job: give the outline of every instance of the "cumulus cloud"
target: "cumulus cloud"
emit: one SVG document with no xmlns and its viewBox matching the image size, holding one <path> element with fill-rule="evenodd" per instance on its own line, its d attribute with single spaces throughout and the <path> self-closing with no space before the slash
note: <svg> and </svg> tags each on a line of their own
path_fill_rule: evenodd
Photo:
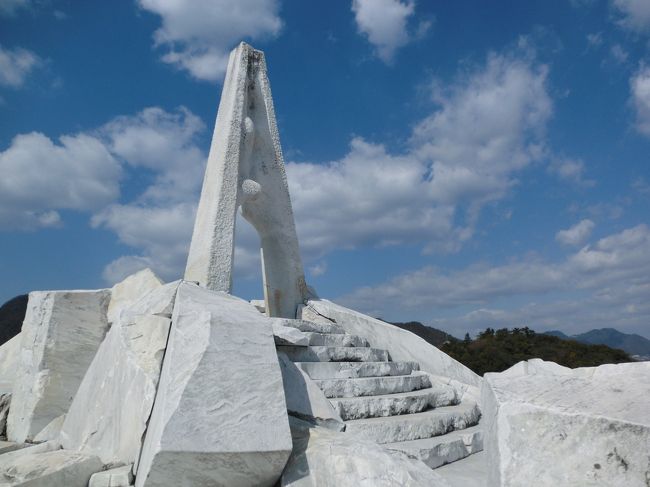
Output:
<svg viewBox="0 0 650 487">
<path fill-rule="evenodd" d="M 645 326 L 650 307 L 650 226 L 640 224 L 599 240 L 594 245 L 587 245 L 561 262 L 549 262 L 534 256 L 528 256 L 502 265 L 474 264 L 464 269 L 445 272 L 434 267 L 428 267 L 398 276 L 376 286 L 362 287 L 336 300 L 373 315 L 389 317 L 409 315 L 433 317 L 433 324 L 461 335 L 466 331 L 476 332 L 488 326 L 502 327 L 528 325 L 541 330 L 559 326 L 570 331 L 567 326 L 572 325 L 577 332 L 600 326 L 611 326 L 612 322 L 631 331 L 641 331 Z M 452 310 L 460 310 L 462 314 L 454 315 Z M 554 294 L 558 299 L 546 299 Z"/>
<path fill-rule="evenodd" d="M 646 0 L 613 0 L 612 4 L 619 15 L 618 24 L 629 30 L 637 32 L 647 32 L 650 28 L 650 3 Z"/>
<path fill-rule="evenodd" d="M 636 112 L 636 129 L 642 134 L 650 137 L 650 67 L 643 67 L 634 74 L 630 81 L 632 97 L 632 103 Z"/>
<path fill-rule="evenodd" d="M 99 208 L 116 199 L 119 195 L 120 164 L 99 139 L 91 135 L 81 134 L 63 136 L 56 142 L 41 133 L 34 132 L 16 136 L 7 149 L 0 154 L 0 218 L 3 229 L 28 229 L 60 225 L 61 220 L 57 210 L 70 209 L 85 211 Z"/>
<path fill-rule="evenodd" d="M 584 219 L 566 230 L 561 230 L 556 233 L 555 239 L 562 244 L 575 246 L 584 243 L 589 237 L 595 226 L 594 222 L 588 219 Z"/>
<path fill-rule="evenodd" d="M 545 150 L 545 127 L 552 113 L 552 103 L 546 88 L 548 68 L 544 65 L 535 65 L 526 59 L 505 55 L 490 54 L 485 67 L 460 80 L 449 89 L 436 91 L 435 98 L 441 108 L 415 126 L 411 142 L 415 155 L 429 162 L 431 169 L 430 193 L 437 201 L 450 203 L 469 202 L 475 206 L 500 198 L 515 182 L 514 174 L 534 161 L 541 160 Z"/>
<path fill-rule="evenodd" d="M 41 59 L 33 52 L 19 47 L 12 49 L 5 48 L 0 45 L 0 85 L 7 86 L 13 88 L 20 88 L 25 82 L 30 73 L 42 63 Z"/>
<path fill-rule="evenodd" d="M 477 212 L 484 203 L 502 197 L 513 184 L 517 171 L 541 157 L 545 124 L 552 111 L 545 84 L 546 68 L 515 57 L 491 55 L 485 65 L 476 67 L 445 93 L 437 93 L 438 105 L 432 115 L 417 125 L 408 150 L 394 154 L 384 145 L 355 136 L 345 157 L 328 163 L 288 162 L 287 172 L 297 229 L 306 268 L 313 267 L 317 275 L 322 257 L 332 250 L 417 243 L 427 251 L 456 251 L 471 237 Z M 203 128 L 191 113 L 182 110 L 170 115 L 158 109 L 145 111 L 134 117 L 121 117 L 103 128 L 112 151 L 132 165 L 152 169 L 155 181 L 133 202 L 114 206 L 98 214 L 93 220 L 95 224 L 115 231 L 119 238 L 139 252 L 128 262 L 138 266 L 151 265 L 165 277 L 177 277 L 182 271 L 206 156 L 198 147 L 195 137 Z M 252 276 L 259 270 L 259 240 L 248 224 L 239 223 L 236 262 L 238 275 Z M 141 219 L 164 225 L 165 218 L 156 216 L 174 210 L 175 205 L 184 205 L 174 226 L 175 242 L 159 246 L 156 241 L 159 229 L 137 224 Z M 459 214 L 464 207 L 471 208 L 473 222 Z M 127 268 L 121 260 L 115 268 Z M 113 276 L 119 273 L 106 271 Z"/>
<path fill-rule="evenodd" d="M 412 40 L 425 34 L 430 27 L 431 22 L 421 22 L 414 36 L 408 32 L 408 22 L 415 12 L 415 0 L 352 0 L 352 8 L 359 33 L 367 37 L 368 41 L 375 47 L 377 55 L 384 62 L 391 63 L 397 50 L 407 44 Z"/>
<path fill-rule="evenodd" d="M 259 39 L 276 36 L 281 30 L 282 22 L 279 16 L 279 2 L 275 0 L 137 0 L 140 7 L 161 17 L 162 26 L 154 32 L 155 45 L 166 50 L 162 58 L 165 62 L 187 71 L 195 78 L 210 81 L 220 80 L 227 66 L 229 50 L 242 39 Z"/>
</svg>

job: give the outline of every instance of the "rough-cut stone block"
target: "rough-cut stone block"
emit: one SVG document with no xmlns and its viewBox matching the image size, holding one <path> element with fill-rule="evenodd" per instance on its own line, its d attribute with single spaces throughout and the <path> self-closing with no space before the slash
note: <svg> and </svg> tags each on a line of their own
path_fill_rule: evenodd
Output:
<svg viewBox="0 0 650 487">
<path fill-rule="evenodd" d="M 281 479 L 281 487 L 318 487 L 322 486 L 351 487 L 384 487 L 409 486 L 448 487 L 448 483 L 423 463 L 400 452 L 390 451 L 371 441 L 364 440 L 347 433 L 341 433 L 318 427 L 311 427 L 292 419 L 292 432 L 294 439 L 294 450 Z"/>
<path fill-rule="evenodd" d="M 623 487 L 646 486 L 648 481 L 650 441 L 650 363 L 645 362 L 604 366 L 572 370 L 552 364 L 535 361 L 527 364 L 519 364 L 512 369 L 501 374 L 486 374 L 482 392 L 485 427 L 485 447 L 488 458 L 488 485 L 508 487 L 529 486 L 532 478 L 539 487 L 565 485 Z"/>
<path fill-rule="evenodd" d="M 296 362 L 296 365 L 304 371 L 313 379 L 323 379 L 338 378 L 342 379 L 368 377 L 407 375 L 414 371 L 419 370 L 419 365 L 415 362 Z"/>
<path fill-rule="evenodd" d="M 418 413 L 384 417 L 358 419 L 346 422 L 346 433 L 361 435 L 380 444 L 414 440 L 436 436 L 445 434 L 456 429 L 463 429 L 477 424 L 481 416 L 480 410 L 475 403 L 464 403 L 459 405 L 439 408 Z"/>
<path fill-rule="evenodd" d="M 314 362 L 318 361 L 325 362 L 329 361 L 336 362 L 366 362 L 388 361 L 390 359 L 388 351 L 366 347 L 335 347 L 313 346 L 303 347 L 278 345 L 278 351 L 285 353 L 292 361 L 299 362 Z"/>
<path fill-rule="evenodd" d="M 308 375 L 300 369 L 284 354 L 280 352 L 279 357 L 287 407 L 290 414 L 329 428 L 340 431 L 344 429 L 343 421 L 316 383 L 310 379 Z"/>
<path fill-rule="evenodd" d="M 30 293 L 26 314 L 21 333 L 21 344 L 20 357 L 13 386 L 13 397 L 7 423 L 8 440 L 22 442 L 31 439 L 54 419 L 66 413 L 90 363 L 105 336 L 108 326 L 106 315 L 110 294 L 108 290 L 92 291 L 47 291 Z"/>
<path fill-rule="evenodd" d="M 179 283 L 178 281 L 155 289 L 122 311 L 119 321 L 112 326 L 87 372 L 70 408 L 61 432 L 60 440 L 64 448 L 99 456 L 104 463 L 137 463 L 142 440 L 154 401 L 164 353 L 169 333 L 170 319 L 153 313 L 172 306 Z M 146 312 L 148 303 L 151 313 Z"/>
<path fill-rule="evenodd" d="M 364 377 L 352 379 L 333 378 L 315 381 L 326 396 L 330 398 L 368 396 L 401 393 L 413 391 L 426 388 L 431 387 L 431 381 L 427 373 L 416 372 L 411 375 L 372 377 Z"/>
<path fill-rule="evenodd" d="M 162 281 L 149 269 L 147 268 L 129 276 L 122 281 L 114 285 L 111 290 L 111 298 L 107 312 L 107 318 L 109 323 L 117 323 L 122 310 L 128 307 L 144 295 L 163 285 Z"/>
<path fill-rule="evenodd" d="M 341 327 L 331 322 L 314 322 L 296 319 L 276 319 L 285 326 L 292 327 L 304 332 L 310 332 L 328 334 L 344 334 L 345 330 Z"/>
<path fill-rule="evenodd" d="M 87 487 L 130 487 L 133 483 L 134 478 L 132 471 L 132 464 L 104 471 L 93 474 Z"/>
<path fill-rule="evenodd" d="M 291 450 L 291 440 L 281 374 L 269 321 L 247 302 L 223 293 L 210 291 L 184 281 L 179 288 L 174 308 L 171 329 L 156 399 L 147 431 L 136 479 L 136 486 L 224 485 L 233 486 L 253 485 L 272 486 L 280 476 Z"/>
<path fill-rule="evenodd" d="M 27 447 L 29 444 L 9 442 L 5 441 L 0 441 L 0 455 L 17 450 Z"/>
<path fill-rule="evenodd" d="M 20 333 L 15 336 L 0 346 L 0 394 L 11 393 L 13 388 L 13 384 L 16 374 L 17 366 L 20 354 L 21 342 L 21 335 Z"/>
<path fill-rule="evenodd" d="M 309 339 L 306 334 L 293 327 L 284 326 L 282 322 L 276 319 L 272 319 L 272 327 L 275 343 L 278 345 L 309 346 Z"/>
<path fill-rule="evenodd" d="M 15 455 L 10 462 L 3 458 L 0 464 L 0 486 L 7 487 L 87 487 L 92 474 L 101 470 L 103 466 L 99 458 L 65 450 L 58 450 L 43 452 L 36 452 L 29 448 L 11 453 Z"/>
</svg>

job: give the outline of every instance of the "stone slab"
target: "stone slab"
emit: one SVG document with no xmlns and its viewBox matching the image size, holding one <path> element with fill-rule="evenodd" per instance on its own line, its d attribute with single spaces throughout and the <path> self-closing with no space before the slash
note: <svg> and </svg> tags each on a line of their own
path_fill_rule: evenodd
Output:
<svg viewBox="0 0 650 487">
<path fill-rule="evenodd" d="M 284 345 L 305 346 L 309 346 L 309 339 L 307 335 L 295 328 L 286 326 L 274 319 L 272 319 L 272 327 L 274 338 L 276 345 Z"/>
<path fill-rule="evenodd" d="M 481 414 L 478 406 L 474 403 L 464 403 L 456 406 L 442 407 L 419 413 L 395 416 L 359 419 L 346 422 L 346 433 L 351 433 L 361 435 L 378 443 L 391 443 L 432 437 L 442 435 L 457 429 L 463 429 L 478 424 Z"/>
<path fill-rule="evenodd" d="M 278 351 L 285 353 L 292 361 L 297 362 L 321 361 L 344 362 L 350 361 L 355 362 L 370 362 L 387 361 L 391 358 L 386 350 L 364 347 L 336 347 L 314 346 L 305 347 L 287 346 L 278 346 Z"/>
<path fill-rule="evenodd" d="M 279 319 L 284 326 L 296 328 L 301 331 L 308 332 L 335 334 L 342 334 L 346 331 L 341 327 L 331 322 L 314 322 L 296 319 Z"/>
<path fill-rule="evenodd" d="M 431 387 L 431 381 L 427 373 L 416 372 L 410 375 L 389 376 L 377 377 L 345 378 L 335 378 L 316 380 L 316 384 L 320 387 L 326 397 L 330 398 L 368 396 L 409 392 L 425 388 Z"/>
<path fill-rule="evenodd" d="M 528 485 L 533 477 L 538 487 L 564 485 L 627 487 L 646 485 L 649 473 L 648 454 L 650 450 L 650 363 L 646 362 L 612 365 L 572 370 L 546 363 L 533 362 L 532 364 L 521 364 L 502 374 L 486 374 L 482 392 L 485 423 L 485 446 L 488 462 L 488 485 L 510 487 Z"/>
<path fill-rule="evenodd" d="M 280 476 L 292 447 L 281 373 L 269 321 L 247 302 L 221 292 L 214 292 L 184 281 L 179 288 L 173 312 L 172 325 L 158 389 L 136 477 L 136 486 L 222 485 L 237 486 L 249 485 L 272 486 Z"/>
<path fill-rule="evenodd" d="M 281 487 L 392 487 L 399 486 L 418 487 L 422 486 L 435 487 L 448 487 L 447 483 L 435 472 L 421 462 L 399 452 L 390 451 L 371 441 L 365 440 L 346 433 L 334 432 L 325 428 L 298 426 L 296 421 L 292 419 L 292 431 L 294 439 L 294 450 L 281 479 Z"/>
<path fill-rule="evenodd" d="M 97 473 L 96 473 L 91 476 L 88 487 L 129 487 L 133 485 L 134 477 L 132 471 L 133 465 L 126 465 Z"/>
<path fill-rule="evenodd" d="M 419 365 L 415 362 L 295 362 L 297 366 L 307 373 L 313 379 L 347 378 L 370 377 L 407 375 L 414 371 L 419 370 Z"/>
<path fill-rule="evenodd" d="M 28 448 L 12 453 L 19 453 L 9 462 L 4 459 L 0 464 L 0 486 L 7 487 L 87 487 L 92 474 L 101 470 L 103 465 L 99 458 L 65 450 L 56 450 L 44 452 L 34 452 Z"/>
<path fill-rule="evenodd" d="M 368 341 L 364 338 L 356 335 L 344 334 L 326 334 L 322 333 L 306 332 L 305 334 L 309 340 L 309 345 L 318 346 L 352 347 L 368 347 L 369 345 Z"/>
<path fill-rule="evenodd" d="M 0 441 L 0 455 L 27 447 L 30 444 L 20 443 L 10 442 L 4 441 Z"/>
<path fill-rule="evenodd" d="M 99 349 L 83 380 L 75 397 L 61 431 L 60 440 L 64 448 L 98 456 L 106 464 L 137 464 L 143 438 L 153 405 L 168 337 L 171 319 L 166 317 L 164 311 L 173 305 L 180 280 L 156 288 L 122 310 L 119 321 L 113 325 Z"/>
<path fill-rule="evenodd" d="M 13 385 L 13 403 L 7 420 L 8 440 L 19 442 L 31 439 L 54 419 L 67 412 L 74 396 L 108 329 L 106 313 L 110 297 L 110 290 L 93 291 L 40 291 L 30 293 L 26 314 L 21 333 L 21 343 L 20 358 Z"/>
<path fill-rule="evenodd" d="M 430 387 L 414 391 L 381 395 L 337 398 L 329 399 L 333 406 L 344 420 L 351 420 L 363 418 L 381 417 L 417 413 L 435 407 L 452 405 L 458 403 L 452 389 L 451 393 L 446 386 L 442 387 Z"/>
<path fill-rule="evenodd" d="M 401 442 L 384 444 L 386 448 L 401 451 L 409 455 L 422 461 L 431 468 L 437 468 L 443 465 L 457 461 L 483 450 L 483 434 L 480 424 L 469 428 L 453 431 L 444 435 L 430 438 Z"/>
</svg>

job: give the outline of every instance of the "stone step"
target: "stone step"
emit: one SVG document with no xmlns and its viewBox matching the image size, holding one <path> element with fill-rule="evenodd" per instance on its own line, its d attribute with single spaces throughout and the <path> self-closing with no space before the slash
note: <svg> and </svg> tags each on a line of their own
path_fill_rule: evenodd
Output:
<svg viewBox="0 0 650 487">
<path fill-rule="evenodd" d="M 297 319 L 278 319 L 282 321 L 281 325 L 292 327 L 304 332 L 310 332 L 326 334 L 344 334 L 345 330 L 340 326 L 333 323 L 330 324 L 326 323 L 318 323 Z"/>
<path fill-rule="evenodd" d="M 338 379 L 368 377 L 380 377 L 389 376 L 408 375 L 415 371 L 419 370 L 419 364 L 416 362 L 296 362 L 296 365 L 309 375 L 313 380 L 326 379 Z"/>
<path fill-rule="evenodd" d="M 297 362 L 374 362 L 387 361 L 391 358 L 386 350 L 365 347 L 337 347 L 315 346 L 304 347 L 294 346 L 277 346 L 277 351 L 286 353 L 290 360 Z"/>
<path fill-rule="evenodd" d="M 337 398 L 380 395 L 408 392 L 431 387 L 431 381 L 427 373 L 420 372 L 416 372 L 410 375 L 375 377 L 349 378 L 335 378 L 316 380 L 315 381 L 327 398 Z"/>
<path fill-rule="evenodd" d="M 343 420 L 352 420 L 364 418 L 382 417 L 418 413 L 434 407 L 451 405 L 446 386 L 440 387 L 435 386 L 415 391 L 382 395 L 338 398 L 330 399 L 330 402 Z"/>
<path fill-rule="evenodd" d="M 306 332 L 305 334 L 309 340 L 309 345 L 318 346 L 345 347 L 368 347 L 369 345 L 368 341 L 364 338 L 356 335 L 344 334 L 326 334 L 322 333 Z"/>
<path fill-rule="evenodd" d="M 477 424 L 480 418 L 480 411 L 476 403 L 468 402 L 457 405 L 438 408 L 418 413 L 395 416 L 361 419 L 346 421 L 346 432 L 359 435 L 381 444 L 407 441 L 443 435 L 457 429 L 463 429 Z"/>
<path fill-rule="evenodd" d="M 403 452 L 410 456 L 421 460 L 431 468 L 437 468 L 443 465 L 456 461 L 483 450 L 483 431 L 481 425 L 477 425 L 464 429 L 456 430 L 441 436 L 429 438 L 385 444 L 386 448 Z"/>
</svg>

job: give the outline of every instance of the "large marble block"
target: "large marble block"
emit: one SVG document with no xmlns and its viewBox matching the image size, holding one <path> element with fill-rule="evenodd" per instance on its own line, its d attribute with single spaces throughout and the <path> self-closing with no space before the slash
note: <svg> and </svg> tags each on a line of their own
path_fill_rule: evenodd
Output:
<svg viewBox="0 0 650 487">
<path fill-rule="evenodd" d="M 12 393 L 14 378 L 15 380 L 17 366 L 20 354 L 21 342 L 21 333 L 15 336 L 0 346 L 0 394 Z"/>
<path fill-rule="evenodd" d="M 122 311 L 120 319 L 114 324 L 100 347 L 79 388 L 64 422 L 60 436 L 60 441 L 64 448 L 99 456 L 104 463 L 136 463 L 156 393 L 162 361 L 169 333 L 170 319 L 155 313 L 172 307 L 179 281 L 156 288 Z"/>
<path fill-rule="evenodd" d="M 30 293 L 26 314 L 21 333 L 21 348 L 13 385 L 12 403 L 7 422 L 8 440 L 19 442 L 31 439 L 54 419 L 67 412 L 75 394 L 108 329 L 106 313 L 110 297 L 110 290 L 91 291 L 40 291 Z"/>
<path fill-rule="evenodd" d="M 271 486 L 277 481 L 284 467 L 292 447 L 281 375 L 269 320 L 262 315 L 249 303 L 221 292 L 211 291 L 185 281 L 179 287 L 173 312 L 171 329 L 156 399 L 147 431 L 136 479 L 136 486 L 176 487 L 181 485 L 248 486 Z"/>
<path fill-rule="evenodd" d="M 32 447 L 9 453 L 6 459 L 4 455 L 0 458 L 0 486 L 5 487 L 87 487 L 90 479 L 93 474 L 102 470 L 103 466 L 100 460 L 96 457 L 59 449 L 48 451 L 36 451 Z"/>
<path fill-rule="evenodd" d="M 107 312 L 107 318 L 110 323 L 116 323 L 120 317 L 121 311 L 140 299 L 144 295 L 162 286 L 162 281 L 148 267 L 129 276 L 122 281 L 114 285 L 111 290 L 111 298 Z"/>
<path fill-rule="evenodd" d="M 574 486 L 647 487 L 650 476 L 650 363 L 646 362 L 602 366 L 593 368 L 569 369 L 537 359 L 526 363 L 519 363 L 503 373 L 486 373 L 482 393 L 482 401 L 488 471 L 488 485 L 508 487 L 530 486 L 532 478 L 536 487 Z"/>
</svg>

